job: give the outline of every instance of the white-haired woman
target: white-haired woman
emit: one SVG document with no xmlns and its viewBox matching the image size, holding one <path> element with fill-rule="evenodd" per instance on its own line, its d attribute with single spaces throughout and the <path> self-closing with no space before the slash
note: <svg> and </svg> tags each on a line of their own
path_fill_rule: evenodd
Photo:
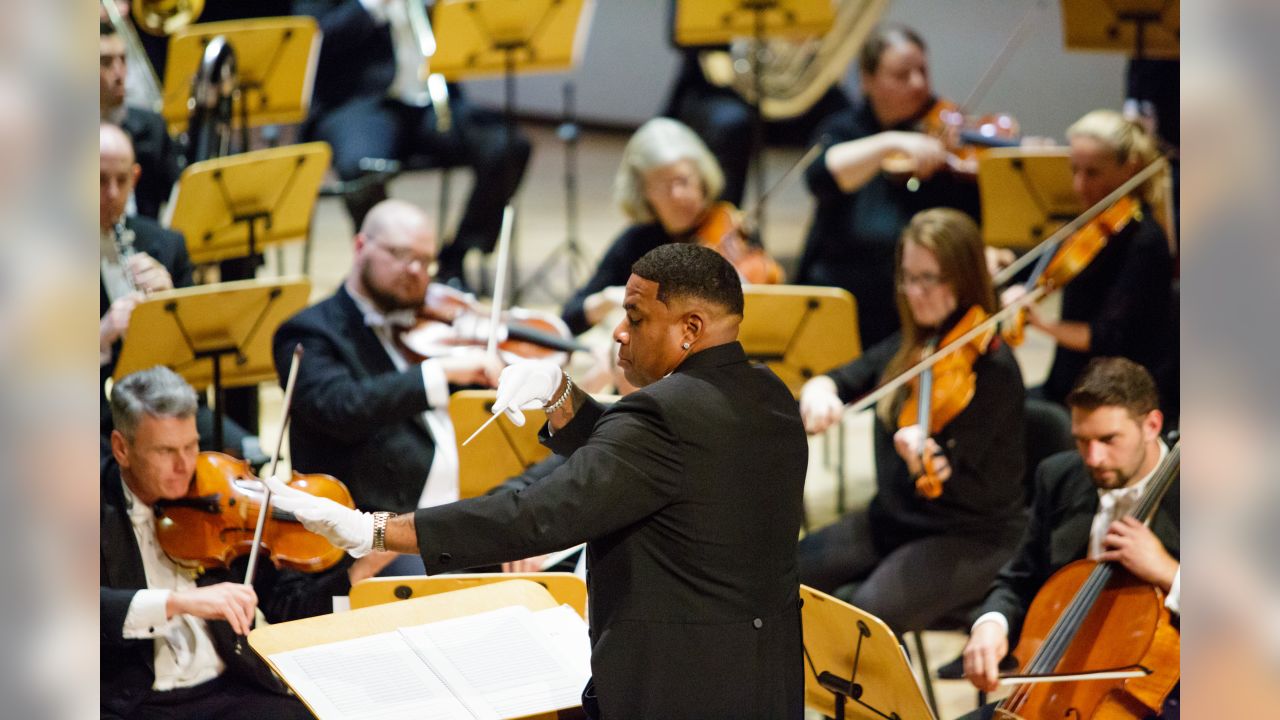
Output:
<svg viewBox="0 0 1280 720">
<path fill-rule="evenodd" d="M 723 188 L 723 174 L 713 155 L 692 130 L 675 120 L 661 117 L 649 120 L 636 131 L 627 143 L 614 185 L 615 201 L 632 222 L 613 242 L 601 260 L 593 275 L 566 303 L 562 311 L 562 318 L 576 335 L 598 324 L 609 311 L 621 304 L 622 288 L 630 275 L 632 264 L 649 251 L 662 244 L 689 241 Z"/>
</svg>

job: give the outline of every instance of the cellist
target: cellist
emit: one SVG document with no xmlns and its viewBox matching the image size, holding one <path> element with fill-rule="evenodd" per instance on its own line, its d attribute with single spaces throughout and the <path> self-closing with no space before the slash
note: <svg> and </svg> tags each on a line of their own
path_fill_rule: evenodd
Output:
<svg viewBox="0 0 1280 720">
<path fill-rule="evenodd" d="M 1017 641 L 1030 603 L 1051 574 L 1073 561 L 1085 558 L 1116 562 L 1142 581 L 1158 586 L 1165 594 L 1165 605 L 1175 613 L 1179 610 L 1180 583 L 1179 486 L 1175 479 L 1148 527 L 1127 516 L 1168 451 L 1160 436 L 1163 421 L 1154 381 L 1143 367 L 1125 358 L 1097 358 L 1091 361 L 1067 398 L 1077 450 L 1053 455 L 1038 466 L 1029 528 L 1018 554 L 1002 569 L 987 594 L 964 651 L 964 675 L 982 691 L 996 688 L 1000 661 Z M 1177 690 L 1164 707 L 1176 702 Z M 989 707 L 984 714 L 973 717 L 990 717 Z"/>
</svg>

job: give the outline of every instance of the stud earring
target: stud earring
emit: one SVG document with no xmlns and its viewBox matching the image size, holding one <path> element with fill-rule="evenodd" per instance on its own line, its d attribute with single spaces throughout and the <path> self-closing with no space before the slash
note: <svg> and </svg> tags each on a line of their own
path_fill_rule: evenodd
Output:
<svg viewBox="0 0 1280 720">
<path fill-rule="evenodd" d="M 691 345 L 689 342 L 685 342 L 682 344 L 682 348 L 686 351 L 690 349 Z"/>
</svg>

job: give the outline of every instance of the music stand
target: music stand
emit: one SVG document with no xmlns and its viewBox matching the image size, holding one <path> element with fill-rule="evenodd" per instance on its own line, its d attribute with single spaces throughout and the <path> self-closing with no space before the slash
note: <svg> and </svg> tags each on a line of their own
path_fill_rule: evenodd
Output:
<svg viewBox="0 0 1280 720">
<path fill-rule="evenodd" d="M 571 71 L 581 57 L 588 33 L 583 29 L 589 25 L 594 3 L 590 0 L 443 0 L 434 6 L 433 23 L 440 42 L 431 60 L 431 68 L 451 81 L 501 74 L 504 78 L 503 111 L 507 144 L 514 142 L 515 124 L 515 77 L 517 73 Z M 523 289 L 517 281 L 513 263 L 512 276 L 512 303 L 517 302 Z"/>
<path fill-rule="evenodd" d="M 935 718 L 922 695 L 911 670 L 910 663 L 896 636 L 880 619 L 836 598 L 801 584 L 802 619 L 805 666 L 805 702 L 807 707 L 837 720 L 860 718 L 871 720 Z"/>
<path fill-rule="evenodd" d="M 162 113 L 172 133 L 183 133 L 188 122 L 191 81 L 199 69 L 206 46 L 216 37 L 223 36 L 235 52 L 238 78 L 234 117 L 241 129 L 243 149 L 248 149 L 248 128 L 264 125 L 301 123 L 308 114 L 320 45 L 320 34 L 316 19 L 306 16 L 237 20 L 193 25 L 177 31 L 169 38 Z"/>
<path fill-rule="evenodd" d="M 450 395 L 449 414 L 457 438 L 459 458 L 459 494 L 463 499 L 482 495 L 509 478 L 521 474 L 531 465 L 549 456 L 552 452 L 538 441 L 538 432 L 542 425 L 529 416 L 524 427 L 517 427 L 504 418 L 500 418 L 463 448 L 462 441 L 492 416 L 491 408 L 496 398 L 496 390 L 463 390 Z"/>
<path fill-rule="evenodd" d="M 977 177 L 982 211 L 984 242 L 989 246 L 1010 248 L 1019 251 L 1029 250 L 1085 209 L 1073 189 L 1068 149 L 1063 148 L 993 148 L 980 155 Z"/>
<path fill-rule="evenodd" d="M 305 239 L 308 234 L 318 192 L 330 162 L 331 150 L 326 142 L 315 142 L 267 149 L 193 163 L 182 172 L 165 215 L 164 224 L 184 234 L 192 263 L 202 264 L 243 257 L 260 257 L 262 248 L 269 244 Z"/>
<path fill-rule="evenodd" d="M 1180 3 L 1174 0 L 1061 0 L 1064 44 L 1070 50 L 1130 52 L 1135 59 L 1177 59 L 1180 54 Z"/>
<path fill-rule="evenodd" d="M 541 573 L 466 573 L 429 576 L 381 577 L 365 579 L 352 586 L 349 596 L 351 609 L 356 609 L 477 586 L 513 580 L 526 580 L 537 583 L 546 589 L 559 604 L 570 605 L 582 618 L 586 619 L 587 588 L 584 580 L 573 573 L 545 572 Z"/>
<path fill-rule="evenodd" d="M 783 285 L 745 285 L 744 290 L 744 318 L 739 331 L 739 340 L 750 359 L 764 363 L 780 377 L 797 397 L 804 383 L 811 378 L 855 359 L 861 352 L 854 298 L 848 291 L 838 288 Z"/>
<path fill-rule="evenodd" d="M 414 598 L 403 602 L 390 603 L 269 625 L 260 625 L 249 633 L 248 644 L 275 672 L 273 654 L 326 643 L 363 637 L 423 623 L 467 616 L 510 606 L 523 606 L 536 611 L 559 606 L 546 588 L 528 580 L 512 579 L 505 582 L 476 586 L 450 592 Z M 574 710 L 524 716 L 531 720 L 581 717 Z M 298 693 L 299 700 L 311 707 L 302 693 Z"/>
<path fill-rule="evenodd" d="M 765 169 L 763 164 L 764 128 L 761 104 L 763 97 L 762 67 L 766 50 L 764 42 L 768 36 L 820 36 L 828 32 L 834 23 L 835 11 L 831 0 L 677 0 L 672 17 L 672 41 L 676 46 L 691 48 L 729 45 L 735 37 L 751 36 L 755 43 L 751 58 L 755 96 L 750 102 L 753 143 L 751 154 L 755 177 L 756 220 L 757 238 L 764 242 L 761 236 L 765 215 Z"/>
<path fill-rule="evenodd" d="M 116 381 L 131 373 L 158 365 L 169 366 L 198 391 L 213 386 L 214 447 L 222 448 L 223 389 L 250 386 L 276 378 L 271 341 L 276 330 L 284 321 L 304 308 L 309 298 L 310 281 L 300 278 L 256 279 L 179 289 L 154 293 L 134 308 L 114 376 Z"/>
</svg>

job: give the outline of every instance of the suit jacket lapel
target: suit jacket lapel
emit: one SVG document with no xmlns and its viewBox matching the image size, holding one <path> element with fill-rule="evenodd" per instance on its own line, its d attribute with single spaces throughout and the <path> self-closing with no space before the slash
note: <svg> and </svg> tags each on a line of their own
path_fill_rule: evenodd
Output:
<svg viewBox="0 0 1280 720">
<path fill-rule="evenodd" d="M 367 377 L 385 373 L 397 372 L 396 367 L 373 330 L 365 323 L 363 315 L 344 286 L 341 286 L 336 294 L 338 317 L 340 322 L 334 325 L 343 329 L 338 345 L 351 353 L 347 363 L 360 373 Z M 414 414 L 410 421 L 422 432 L 430 438 L 431 434 L 421 414 Z"/>
<path fill-rule="evenodd" d="M 117 588 L 146 588 L 146 580 L 139 548 L 127 511 L 118 468 L 114 466 L 105 475 L 101 489 L 102 499 L 100 518 L 100 530 L 105 567 L 110 577 L 103 579 L 106 586 Z"/>
</svg>

